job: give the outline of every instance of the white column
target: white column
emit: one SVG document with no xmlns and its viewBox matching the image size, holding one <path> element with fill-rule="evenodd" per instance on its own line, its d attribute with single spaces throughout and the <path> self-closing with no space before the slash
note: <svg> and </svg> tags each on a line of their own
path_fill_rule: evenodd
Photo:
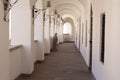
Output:
<svg viewBox="0 0 120 80">
<path fill-rule="evenodd" d="M 50 32 L 50 36 L 51 46 L 51 50 L 53 47 L 53 39 L 55 32 L 54 24 L 54 20 L 51 16 L 51 20 L 50 23 L 51 21 Z"/>
<path fill-rule="evenodd" d="M 63 43 L 63 23 L 64 22 L 60 21 L 60 41 L 59 39 L 60 43 Z"/>
<path fill-rule="evenodd" d="M 43 21 L 43 12 L 41 11 L 39 15 L 36 17 L 35 22 L 35 40 L 39 41 L 38 42 L 37 51 L 37 60 L 42 61 L 44 60 L 44 34 Z M 36 8 L 41 9 L 42 9 L 42 1 L 40 0 L 38 0 L 36 4 Z"/>
<path fill-rule="evenodd" d="M 1 0 L 0 1 L 0 80 L 9 80 L 9 51 L 8 47 L 9 43 L 9 23 L 8 22 L 4 22 L 3 18 L 4 14 L 4 12 L 3 8 L 4 10 L 3 5 Z"/>
<path fill-rule="evenodd" d="M 56 27 L 56 31 L 58 39 L 58 45 L 60 41 L 60 25 L 59 20 L 57 20 Z"/>
<path fill-rule="evenodd" d="M 33 28 L 34 22 L 33 24 L 32 17 L 31 12 L 32 12 L 30 4 L 30 0 L 19 0 L 17 4 L 12 8 L 11 13 L 11 25 L 12 29 L 10 30 L 12 30 L 11 37 L 11 44 L 13 45 L 17 45 L 21 44 L 23 45 L 22 56 L 22 73 L 26 74 L 30 74 L 32 73 L 34 69 L 33 57 L 33 53 L 34 37 L 34 26 Z"/>
<path fill-rule="evenodd" d="M 53 32 L 53 36 L 54 36 L 56 32 L 55 28 L 56 24 L 55 20 L 54 18 L 54 23 Z"/>
<path fill-rule="evenodd" d="M 55 18 L 55 26 L 54 24 L 55 28 L 55 33 L 57 33 L 57 20 Z"/>
<path fill-rule="evenodd" d="M 50 19 L 47 15 L 45 18 L 44 24 L 45 22 L 44 27 L 44 52 L 45 54 L 49 54 L 50 52 Z M 45 14 L 49 15 L 50 10 L 48 9 L 47 9 Z"/>
</svg>

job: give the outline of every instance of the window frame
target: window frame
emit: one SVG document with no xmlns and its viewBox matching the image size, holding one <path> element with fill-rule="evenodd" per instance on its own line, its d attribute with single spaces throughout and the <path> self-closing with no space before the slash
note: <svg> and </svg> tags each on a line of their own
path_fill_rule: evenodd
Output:
<svg viewBox="0 0 120 80">
<path fill-rule="evenodd" d="M 104 12 L 100 14 L 100 60 L 103 64 L 105 61 L 105 36 L 106 28 L 105 30 L 106 26 L 106 16 L 105 12 Z"/>
</svg>

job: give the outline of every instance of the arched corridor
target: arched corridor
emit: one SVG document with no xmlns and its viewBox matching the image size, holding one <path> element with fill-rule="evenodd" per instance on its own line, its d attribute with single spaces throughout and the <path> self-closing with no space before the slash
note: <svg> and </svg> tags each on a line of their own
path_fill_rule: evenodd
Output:
<svg viewBox="0 0 120 80">
<path fill-rule="evenodd" d="M 75 43 L 63 43 L 63 44 L 58 46 L 58 50 L 57 52 L 53 52 L 49 55 L 46 55 L 46 60 L 43 62 L 39 62 L 35 64 L 35 70 L 30 76 L 24 75 L 19 76 L 16 80 L 95 80 L 93 76 L 88 69 L 88 68 L 82 56 L 79 52 L 74 44 Z"/>
<path fill-rule="evenodd" d="M 47 78 L 58 80 L 63 80 L 61 79 L 70 80 L 80 80 L 78 79 L 87 80 L 92 80 L 93 76 L 94 76 L 96 80 L 120 80 L 120 40 L 120 8 L 120 0 L 0 0 L 0 80 L 14 80 L 17 78 L 22 80 L 27 79 L 37 80 L 33 78 L 48 80 Z M 65 29 L 70 32 L 63 34 L 64 26 L 67 22 L 71 24 L 71 29 L 67 28 Z M 19 77 L 21 75 L 27 75 L 28 77 L 25 76 Z M 36 63 L 37 62 L 44 62 L 42 63 Z M 58 51 L 56 50 L 58 45 Z"/>
</svg>

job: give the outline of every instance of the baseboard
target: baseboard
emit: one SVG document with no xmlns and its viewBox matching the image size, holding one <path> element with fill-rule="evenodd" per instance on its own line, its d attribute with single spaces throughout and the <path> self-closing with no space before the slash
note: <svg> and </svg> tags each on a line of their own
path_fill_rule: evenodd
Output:
<svg viewBox="0 0 120 80">
<path fill-rule="evenodd" d="M 45 56 L 49 56 L 51 54 L 49 53 L 45 53 Z"/>
<path fill-rule="evenodd" d="M 63 42 L 59 42 L 59 44 L 63 44 Z"/>
<path fill-rule="evenodd" d="M 44 62 L 44 60 L 42 61 L 38 60 L 34 63 L 36 64 L 40 64 Z"/>
<path fill-rule="evenodd" d="M 22 77 L 31 77 L 32 73 L 30 74 L 25 74 L 23 73 L 19 76 Z"/>
</svg>

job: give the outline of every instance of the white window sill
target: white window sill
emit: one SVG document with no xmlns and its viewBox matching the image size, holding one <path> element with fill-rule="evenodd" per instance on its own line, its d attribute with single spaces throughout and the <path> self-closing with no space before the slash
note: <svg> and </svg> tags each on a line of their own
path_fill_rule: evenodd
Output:
<svg viewBox="0 0 120 80">
<path fill-rule="evenodd" d="M 10 45 L 9 48 L 10 51 L 14 50 L 18 48 L 22 47 L 22 45 Z"/>
</svg>

